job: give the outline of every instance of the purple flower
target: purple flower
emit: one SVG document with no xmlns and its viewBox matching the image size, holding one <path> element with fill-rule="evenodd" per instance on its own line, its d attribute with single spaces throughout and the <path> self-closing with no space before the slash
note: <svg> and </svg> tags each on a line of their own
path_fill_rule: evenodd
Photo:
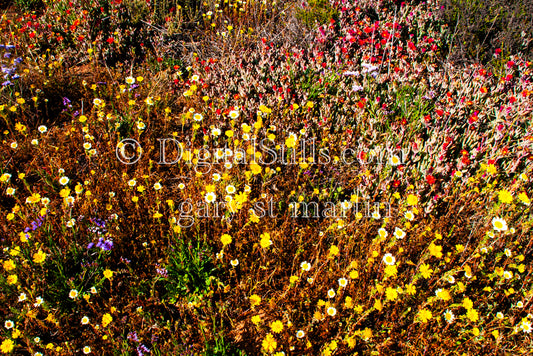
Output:
<svg viewBox="0 0 533 356">
<path fill-rule="evenodd" d="M 137 336 L 136 332 L 130 332 L 129 334 L 128 332 L 127 339 L 128 339 L 132 341 L 137 342 L 139 341 Z"/>
<path fill-rule="evenodd" d="M 110 251 L 113 247 L 113 242 L 110 240 L 106 240 L 103 245 L 103 250 L 108 251 Z"/>
<path fill-rule="evenodd" d="M 90 249 L 94 247 L 94 243 L 92 242 L 87 245 L 87 249 Z"/>
<path fill-rule="evenodd" d="M 145 352 L 146 353 L 150 353 L 150 351 L 147 347 L 142 344 L 137 347 L 138 356 L 143 356 Z"/>
</svg>

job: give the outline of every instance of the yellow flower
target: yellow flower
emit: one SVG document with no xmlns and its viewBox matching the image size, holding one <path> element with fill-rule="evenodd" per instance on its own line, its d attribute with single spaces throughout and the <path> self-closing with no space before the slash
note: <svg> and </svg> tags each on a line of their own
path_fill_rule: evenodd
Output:
<svg viewBox="0 0 533 356">
<path fill-rule="evenodd" d="M 280 333 L 283 329 L 284 326 L 283 325 L 282 321 L 278 320 L 275 320 L 271 325 L 271 330 L 275 333 Z"/>
<path fill-rule="evenodd" d="M 332 245 L 330 248 L 329 252 L 329 256 L 327 257 L 331 258 L 338 255 L 339 254 L 339 250 L 337 246 L 336 245 Z"/>
<path fill-rule="evenodd" d="M 231 236 L 227 234 L 223 234 L 221 237 L 221 241 L 224 246 L 228 245 L 232 242 L 232 238 Z"/>
<path fill-rule="evenodd" d="M 499 201 L 503 203 L 512 203 L 513 199 L 511 193 L 504 189 L 498 192 Z"/>
<path fill-rule="evenodd" d="M 251 321 L 256 325 L 258 325 L 261 321 L 261 317 L 258 315 L 254 315 L 253 317 L 252 315 Z"/>
<path fill-rule="evenodd" d="M 262 170 L 261 166 L 259 166 L 256 162 L 252 162 L 250 165 L 250 169 L 253 174 L 255 175 L 260 174 Z"/>
<path fill-rule="evenodd" d="M 264 233 L 266 234 L 262 234 L 261 237 L 260 244 L 262 248 L 266 248 L 270 246 L 272 243 L 272 242 L 270 238 L 270 234 L 268 233 Z"/>
<path fill-rule="evenodd" d="M 7 281 L 9 285 L 12 285 L 17 283 L 18 279 L 17 275 L 13 274 L 14 275 L 10 275 L 7 277 Z"/>
<path fill-rule="evenodd" d="M 109 278 L 108 279 L 112 278 L 113 274 L 113 272 L 111 270 L 107 269 L 103 272 L 105 278 Z"/>
<path fill-rule="evenodd" d="M 469 319 L 473 322 L 478 321 L 479 317 L 478 312 L 474 309 L 472 308 L 467 310 L 467 314 L 466 314 Z"/>
<path fill-rule="evenodd" d="M 386 276 L 389 277 L 391 277 L 396 276 L 397 272 L 397 267 L 394 265 L 388 265 L 385 269 L 384 271 Z"/>
<path fill-rule="evenodd" d="M 431 243 L 431 245 L 429 247 L 430 254 L 438 258 L 441 258 L 442 256 L 442 246 L 438 245 L 436 245 L 433 243 Z"/>
<path fill-rule="evenodd" d="M 6 354 L 11 352 L 14 348 L 14 342 L 10 339 L 5 339 L 0 346 L 0 350 L 4 353 Z"/>
<path fill-rule="evenodd" d="M 107 327 L 112 321 L 113 320 L 112 316 L 109 313 L 105 313 L 102 317 L 102 325 L 103 327 Z"/>
<path fill-rule="evenodd" d="M 271 109 L 270 109 L 264 105 L 260 105 L 259 108 L 260 111 L 264 113 L 268 113 L 267 114 L 271 113 Z"/>
<path fill-rule="evenodd" d="M 353 307 L 353 299 L 351 297 L 347 296 L 345 299 L 345 307 L 349 309 L 352 309 Z"/>
<path fill-rule="evenodd" d="M 277 345 L 277 343 L 271 333 L 270 333 L 266 335 L 262 342 L 262 346 L 264 350 L 271 353 L 276 349 Z"/>
<path fill-rule="evenodd" d="M 420 267 L 420 271 L 423 277 L 424 278 L 426 279 L 430 277 L 433 271 L 430 267 L 429 265 L 424 263 Z"/>
<path fill-rule="evenodd" d="M 410 284 L 406 286 L 406 292 L 411 295 L 417 294 L 416 293 L 416 286 L 415 286 L 411 284 Z"/>
<path fill-rule="evenodd" d="M 43 262 L 46 258 L 47 255 L 41 250 L 38 251 L 38 252 L 33 255 L 33 260 L 34 262 L 39 264 Z"/>
<path fill-rule="evenodd" d="M 473 302 L 467 297 L 465 297 L 463 301 L 463 307 L 468 310 L 473 308 Z"/>
<path fill-rule="evenodd" d="M 447 301 L 451 299 L 451 297 L 449 293 L 446 289 L 438 289 L 436 292 L 436 296 L 441 299 L 445 301 Z"/>
<path fill-rule="evenodd" d="M 256 306 L 260 304 L 261 300 L 261 297 L 256 294 L 252 294 L 254 295 L 250 296 L 250 301 L 252 306 Z"/>
<path fill-rule="evenodd" d="M 10 259 L 3 262 L 3 268 L 7 271 L 9 271 L 15 269 L 15 265 L 14 261 Z"/>
<path fill-rule="evenodd" d="M 417 316 L 420 321 L 424 323 L 432 319 L 432 312 L 426 309 L 423 309 L 418 312 Z"/>
<path fill-rule="evenodd" d="M 380 311 L 382 310 L 382 304 L 380 300 L 376 299 L 373 307 L 377 310 Z"/>
<path fill-rule="evenodd" d="M 22 332 L 18 329 L 14 329 L 14 331 L 12 333 L 12 338 L 15 339 L 19 338 L 22 334 Z M 30 313 L 28 313 L 28 316 L 31 317 Z"/>
<path fill-rule="evenodd" d="M 396 289 L 391 287 L 387 287 L 386 292 L 387 301 L 388 300 L 393 301 L 397 299 L 398 295 L 398 293 Z"/>
<path fill-rule="evenodd" d="M 529 205 L 530 205 L 530 200 L 525 192 L 523 192 L 518 195 L 519 200 L 523 202 L 524 204 Z"/>
<path fill-rule="evenodd" d="M 411 206 L 417 205 L 419 200 L 417 196 L 410 194 L 409 194 L 407 198 L 407 204 Z"/>
</svg>

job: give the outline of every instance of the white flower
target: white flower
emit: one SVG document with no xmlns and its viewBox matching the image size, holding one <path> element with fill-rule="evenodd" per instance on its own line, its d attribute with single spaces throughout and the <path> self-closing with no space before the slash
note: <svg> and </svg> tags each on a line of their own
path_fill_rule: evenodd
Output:
<svg viewBox="0 0 533 356">
<path fill-rule="evenodd" d="M 221 134 L 221 130 L 219 128 L 215 128 L 213 129 L 212 130 L 212 135 L 217 137 Z"/>
<path fill-rule="evenodd" d="M 304 337 L 305 336 L 305 332 L 302 330 L 298 330 L 296 333 L 296 337 L 299 338 L 299 339 Z"/>
<path fill-rule="evenodd" d="M 40 142 L 36 139 L 33 139 L 31 142 L 32 145 L 37 146 L 39 143 Z"/>
<path fill-rule="evenodd" d="M 153 187 L 155 190 L 159 190 L 162 189 L 162 185 L 158 182 L 156 183 L 155 183 Z"/>
<path fill-rule="evenodd" d="M 135 78 L 130 76 L 129 76 L 125 78 L 126 83 L 130 85 L 134 84 L 135 82 Z"/>
<path fill-rule="evenodd" d="M 38 306 L 42 305 L 43 301 L 44 301 L 42 297 L 37 297 L 36 300 L 35 304 L 34 302 L 34 307 L 40 307 Z"/>
<path fill-rule="evenodd" d="M 337 311 L 336 312 L 336 308 L 332 307 L 328 307 L 327 310 L 327 314 L 331 316 L 335 316 Z"/>
<path fill-rule="evenodd" d="M 65 176 L 64 176 L 60 178 L 59 183 L 62 185 L 64 185 L 68 184 L 69 180 L 69 178 Z"/>
<path fill-rule="evenodd" d="M 383 258 L 383 262 L 388 265 L 394 265 L 396 260 L 395 261 L 395 257 L 392 254 L 388 253 L 386 254 L 385 254 Z"/>
<path fill-rule="evenodd" d="M 43 133 L 47 132 L 47 127 L 43 125 L 42 125 L 38 127 L 38 131 L 41 133 Z"/>
<path fill-rule="evenodd" d="M 83 316 L 81 320 L 81 322 L 84 326 L 85 325 L 89 323 L 89 318 L 87 316 Z"/>
<path fill-rule="evenodd" d="M 216 201 L 216 194 L 213 192 L 209 192 L 205 194 L 205 199 L 207 203 L 211 203 L 215 201 Z"/>
<path fill-rule="evenodd" d="M 414 219 L 414 215 L 412 211 L 407 211 L 404 216 L 407 220 L 412 221 Z"/>
<path fill-rule="evenodd" d="M 521 321 L 520 327 L 524 333 L 531 333 L 532 327 L 532 325 L 530 321 L 525 318 Z"/>
<path fill-rule="evenodd" d="M 382 238 L 386 238 L 388 234 L 388 233 L 384 228 L 380 228 L 378 231 L 379 236 Z"/>
<path fill-rule="evenodd" d="M 10 320 L 6 320 L 4 325 L 6 329 L 12 329 L 14 326 L 14 322 Z"/>
<path fill-rule="evenodd" d="M 78 291 L 74 289 L 72 289 L 71 291 L 70 289 L 69 296 L 72 300 L 73 299 L 77 298 L 78 294 Z"/>
<path fill-rule="evenodd" d="M 455 319 L 455 317 L 452 311 L 448 310 L 446 310 L 444 314 L 444 318 L 449 324 L 453 322 Z"/>
<path fill-rule="evenodd" d="M 401 160 L 400 159 L 397 155 L 393 155 L 392 157 L 391 155 L 390 161 L 389 159 L 391 165 L 393 166 L 397 166 L 401 164 Z"/>
<path fill-rule="evenodd" d="M 311 268 L 311 263 L 310 265 L 307 261 L 303 261 L 300 265 L 301 269 L 304 271 L 309 271 Z"/>
<path fill-rule="evenodd" d="M 234 194 L 236 190 L 236 188 L 232 185 L 228 185 L 226 188 L 226 192 L 229 194 Z"/>
<path fill-rule="evenodd" d="M 229 114 L 230 118 L 235 119 L 239 117 L 239 112 L 235 110 L 233 110 L 229 112 Z"/>
<path fill-rule="evenodd" d="M 91 348 L 88 346 L 84 346 L 83 351 L 84 354 L 90 354 L 91 352 Z"/>
<path fill-rule="evenodd" d="M 236 267 L 239 263 L 238 259 L 234 259 L 236 260 L 231 260 L 230 263 L 233 267 Z"/>
<path fill-rule="evenodd" d="M 493 228 L 497 231 L 506 231 L 508 227 L 506 221 L 498 217 L 494 217 L 492 221 Z"/>
<path fill-rule="evenodd" d="M 26 293 L 22 293 L 19 295 L 18 302 L 20 302 L 25 301 L 26 299 Z"/>
<path fill-rule="evenodd" d="M 335 297 L 336 294 L 334 289 L 329 289 L 331 290 L 328 290 L 327 294 L 329 298 L 331 298 Z"/>
<path fill-rule="evenodd" d="M 195 113 L 193 117 L 195 121 L 202 121 L 203 117 L 203 115 L 199 113 Z"/>
<path fill-rule="evenodd" d="M 342 288 L 346 287 L 347 283 L 348 283 L 347 279 L 343 278 L 340 278 L 338 281 L 340 287 L 344 287 Z"/>
<path fill-rule="evenodd" d="M 405 233 L 403 230 L 397 227 L 395 229 L 394 236 L 398 239 L 402 239 L 404 238 L 406 234 Z"/>
</svg>

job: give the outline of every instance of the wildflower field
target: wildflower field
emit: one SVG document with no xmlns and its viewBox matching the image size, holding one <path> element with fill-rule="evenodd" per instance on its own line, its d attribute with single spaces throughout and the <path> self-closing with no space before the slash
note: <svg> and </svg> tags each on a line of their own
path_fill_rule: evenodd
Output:
<svg viewBox="0 0 533 356">
<path fill-rule="evenodd" d="M 0 354 L 33 355 L 532 355 L 533 253 L 531 200 L 533 169 L 533 39 L 528 1 L 510 1 L 514 10 L 504 10 L 493 0 L 486 16 L 474 22 L 486 31 L 465 30 L 466 8 L 475 10 L 489 2 L 444 1 L 326 0 L 292 1 L 252 0 L 10 0 L 0 5 Z M 507 26 L 507 16 L 522 27 Z"/>
</svg>

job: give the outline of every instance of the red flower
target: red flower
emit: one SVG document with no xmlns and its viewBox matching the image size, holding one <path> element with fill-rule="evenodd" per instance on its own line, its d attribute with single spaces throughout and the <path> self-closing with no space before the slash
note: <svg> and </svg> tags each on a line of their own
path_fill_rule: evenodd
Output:
<svg viewBox="0 0 533 356">
<path fill-rule="evenodd" d="M 110 44 L 114 43 L 114 38 L 111 37 L 107 39 L 106 42 L 108 42 Z"/>
<path fill-rule="evenodd" d="M 429 173 L 426 177 L 426 179 L 427 183 L 431 185 L 435 183 L 436 180 L 434 176 L 430 174 Z"/>
</svg>

